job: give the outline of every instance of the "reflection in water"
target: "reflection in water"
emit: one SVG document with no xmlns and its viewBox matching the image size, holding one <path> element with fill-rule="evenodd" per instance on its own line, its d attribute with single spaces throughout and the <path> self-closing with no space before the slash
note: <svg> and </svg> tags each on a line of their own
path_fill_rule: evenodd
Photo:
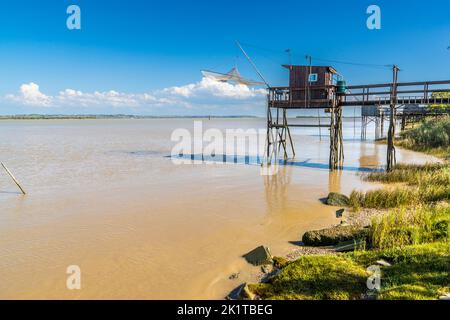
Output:
<svg viewBox="0 0 450 320">
<path fill-rule="evenodd" d="M 374 167 L 378 166 L 382 163 L 383 163 L 379 157 L 379 146 L 375 144 L 369 144 L 362 142 L 360 144 L 360 150 L 359 163 L 360 167 Z"/>
<path fill-rule="evenodd" d="M 287 209 L 288 201 L 288 196 L 287 192 L 292 180 L 292 167 L 283 166 L 279 166 L 276 175 L 267 175 L 263 176 L 265 192 L 268 214 L 272 210 L 276 210 L 277 213 L 285 211 Z"/>
<path fill-rule="evenodd" d="M 330 171 L 329 176 L 328 191 L 331 192 L 341 192 L 341 183 L 342 171 L 340 170 L 338 171 Z"/>
</svg>

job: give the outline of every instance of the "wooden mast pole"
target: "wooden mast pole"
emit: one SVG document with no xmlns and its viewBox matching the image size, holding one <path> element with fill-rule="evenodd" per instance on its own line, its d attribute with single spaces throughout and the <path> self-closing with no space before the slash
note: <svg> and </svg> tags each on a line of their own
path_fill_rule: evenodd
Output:
<svg viewBox="0 0 450 320">
<path fill-rule="evenodd" d="M 262 80 L 266 86 L 269 91 L 267 101 L 267 122 L 266 145 L 266 149 L 265 151 L 267 159 L 268 164 L 272 164 L 271 163 L 272 154 L 277 150 L 274 148 L 278 148 L 276 141 L 278 138 L 278 126 L 277 128 L 278 123 L 274 126 L 276 127 L 276 140 L 274 139 L 272 130 L 273 130 L 273 121 L 270 102 L 271 98 L 271 88 L 269 84 L 264 77 L 256 65 L 238 41 L 236 41 L 236 44 L 245 57 L 251 65 L 255 71 Z M 261 161 L 261 165 L 263 165 L 263 161 Z M 270 151 L 272 147 L 272 152 Z"/>
<path fill-rule="evenodd" d="M 269 89 L 271 88 L 269 84 L 261 73 L 256 65 L 248 55 L 244 49 L 242 48 L 241 44 L 237 41 L 236 43 L 239 48 L 249 62 L 252 66 L 258 75 L 260 77 L 267 87 Z"/>
<path fill-rule="evenodd" d="M 294 157 L 295 153 L 292 138 L 287 120 L 287 112 L 286 108 L 283 108 L 283 120 L 282 125 L 280 125 L 279 118 L 279 108 L 277 108 L 276 119 L 276 123 L 274 124 L 272 115 L 271 110 L 271 94 L 274 94 L 269 83 L 266 80 L 256 65 L 238 41 L 235 42 L 255 71 L 265 84 L 269 92 L 268 96 L 267 115 L 267 128 L 266 145 L 267 149 L 265 150 L 268 162 L 268 164 L 271 164 L 272 153 L 273 155 L 275 152 L 276 159 L 278 156 L 278 151 L 282 146 L 284 153 L 284 158 L 286 161 L 288 157 L 287 150 L 287 140 L 289 137 L 289 140 Z M 275 128 L 275 137 L 274 139 L 273 132 L 273 128 Z M 290 101 L 292 98 L 291 91 L 290 93 Z"/>
</svg>

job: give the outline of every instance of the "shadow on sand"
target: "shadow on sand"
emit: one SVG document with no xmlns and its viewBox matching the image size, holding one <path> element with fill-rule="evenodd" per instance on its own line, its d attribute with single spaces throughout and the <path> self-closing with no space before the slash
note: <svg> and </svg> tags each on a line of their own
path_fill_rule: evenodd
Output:
<svg viewBox="0 0 450 320">
<path fill-rule="evenodd" d="M 181 160 L 201 161 L 205 162 L 220 163 L 240 164 L 253 165 L 261 165 L 263 159 L 259 156 L 241 156 L 237 155 L 233 156 L 221 154 L 219 155 L 186 154 L 181 154 L 175 156 L 169 155 L 165 157 L 167 158 Z M 302 167 L 318 169 L 329 170 L 330 168 L 329 164 L 310 162 L 310 159 L 304 161 L 288 160 L 278 160 L 279 166 L 287 166 Z M 378 168 L 363 167 L 349 166 L 343 166 L 342 171 L 363 172 L 377 172 L 382 170 Z"/>
</svg>

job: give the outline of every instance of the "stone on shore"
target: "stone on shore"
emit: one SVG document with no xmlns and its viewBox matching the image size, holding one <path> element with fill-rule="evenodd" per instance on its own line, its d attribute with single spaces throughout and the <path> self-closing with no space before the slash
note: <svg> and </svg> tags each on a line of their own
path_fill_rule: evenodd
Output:
<svg viewBox="0 0 450 320">
<path fill-rule="evenodd" d="M 369 234 L 369 230 L 358 226 L 348 225 L 350 226 L 340 225 L 334 227 L 318 230 L 313 231 L 309 231 L 304 234 L 302 238 L 303 243 L 308 246 L 327 246 L 336 245 L 343 242 L 353 240 L 358 240 L 367 239 Z"/>
<path fill-rule="evenodd" d="M 326 200 L 326 204 L 332 206 L 348 206 L 350 201 L 348 197 L 345 195 L 338 193 L 334 192 L 330 192 Z"/>
<path fill-rule="evenodd" d="M 270 269 L 269 265 L 262 265 L 261 267 L 261 271 L 262 273 L 267 274 L 271 272 L 271 267 Z"/>
<path fill-rule="evenodd" d="M 233 290 L 226 298 L 228 300 L 255 300 L 256 296 L 249 288 L 247 284 L 248 283 L 243 283 Z"/>
<path fill-rule="evenodd" d="M 241 300 L 255 300 L 255 295 L 249 288 L 247 284 L 244 284 L 240 291 L 239 298 Z"/>
<path fill-rule="evenodd" d="M 281 269 L 285 267 L 289 264 L 289 261 L 286 259 L 282 257 L 273 257 L 273 266 L 278 269 Z"/>
<path fill-rule="evenodd" d="M 239 278 L 240 273 L 234 273 L 230 275 L 229 278 L 231 280 L 233 280 Z"/>
<path fill-rule="evenodd" d="M 260 246 L 242 256 L 246 259 L 246 261 L 249 263 L 253 265 L 258 266 L 264 265 L 273 263 L 272 262 L 272 257 L 268 247 Z"/>
<path fill-rule="evenodd" d="M 345 209 L 341 208 L 343 209 L 340 209 L 336 211 L 336 218 L 342 218 L 344 213 L 345 213 Z"/>
</svg>

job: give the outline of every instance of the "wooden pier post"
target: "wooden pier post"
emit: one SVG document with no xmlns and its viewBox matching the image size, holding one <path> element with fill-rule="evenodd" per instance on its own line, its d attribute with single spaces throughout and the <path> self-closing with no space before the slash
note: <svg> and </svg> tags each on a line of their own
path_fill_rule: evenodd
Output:
<svg viewBox="0 0 450 320">
<path fill-rule="evenodd" d="M 17 180 L 14 176 L 9 170 L 2 162 L 1 165 L 5 170 L 8 174 L 18 187 L 21 191 L 24 196 L 26 193 Z"/>
<path fill-rule="evenodd" d="M 364 116 L 364 114 L 361 118 L 361 140 L 366 140 L 367 124 L 368 120 L 367 122 L 367 116 Z"/>
<path fill-rule="evenodd" d="M 339 105 L 338 114 L 338 126 L 339 134 L 338 138 L 339 146 L 339 153 L 338 157 L 339 167 L 341 169 L 343 168 L 344 158 L 344 152 L 343 133 L 342 114 L 342 109 L 341 105 Z"/>
<path fill-rule="evenodd" d="M 343 139 L 342 120 L 342 108 L 339 101 L 335 100 L 333 103 L 333 107 L 331 111 L 330 137 L 330 151 L 329 166 L 332 171 L 342 168 L 344 159 Z"/>
<path fill-rule="evenodd" d="M 402 114 L 401 127 L 401 131 L 404 131 L 406 128 L 406 117 L 405 112 L 404 110 Z"/>
<path fill-rule="evenodd" d="M 292 157 L 295 157 L 295 151 L 288 121 L 287 110 L 286 108 L 275 107 L 276 111 L 272 115 L 271 95 L 275 93 L 269 92 L 267 104 L 267 126 L 265 150 L 264 155 L 266 164 L 271 166 L 273 157 L 274 157 L 277 164 L 280 151 L 283 152 L 283 158 L 285 161 L 289 159 L 288 143 L 292 152 Z M 261 164 L 263 166 L 264 159 Z"/>
<path fill-rule="evenodd" d="M 393 67 L 393 81 L 391 90 L 390 105 L 390 121 L 387 140 L 387 171 L 392 171 L 396 164 L 395 136 L 396 116 L 397 94 L 397 90 L 398 74 L 399 68 L 395 64 Z"/>
<path fill-rule="evenodd" d="M 287 110 L 285 109 L 283 109 L 283 115 L 284 135 L 284 141 L 285 155 L 285 159 L 286 161 L 288 156 L 287 153 L 287 142 L 288 144 L 288 141 L 291 146 L 292 156 L 294 159 L 295 155 L 295 151 L 291 134 L 290 129 L 288 124 L 287 115 Z"/>
<path fill-rule="evenodd" d="M 266 156 L 267 164 L 270 165 L 271 159 L 271 146 L 272 146 L 274 142 L 272 128 L 272 115 L 271 113 L 270 98 L 268 94 L 267 104 L 268 102 L 267 109 L 267 126 L 266 145 Z"/>
<path fill-rule="evenodd" d="M 336 159 L 335 145 L 335 143 L 336 145 L 334 132 L 335 132 L 334 128 L 335 120 L 335 113 L 334 106 L 331 110 L 330 125 L 330 147 L 329 162 L 330 170 L 333 171 L 335 167 Z"/>
</svg>

